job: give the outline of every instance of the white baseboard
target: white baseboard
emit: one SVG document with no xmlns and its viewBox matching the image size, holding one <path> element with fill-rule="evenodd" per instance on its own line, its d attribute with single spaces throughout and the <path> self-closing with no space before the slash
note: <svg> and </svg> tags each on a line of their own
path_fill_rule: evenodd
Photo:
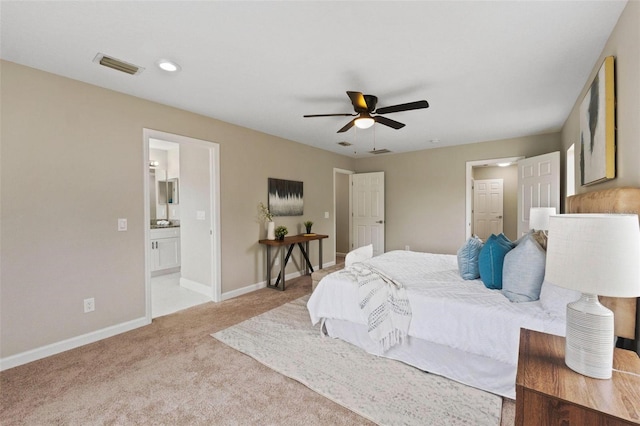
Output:
<svg viewBox="0 0 640 426">
<path fill-rule="evenodd" d="M 191 290 L 209 297 L 213 300 L 213 291 L 212 287 L 202 284 L 198 282 L 181 277 L 179 285 L 187 289 Z"/>
<path fill-rule="evenodd" d="M 0 371 L 8 369 L 57 354 L 88 344 L 92 343 L 150 324 L 150 322 L 145 317 L 111 326 L 82 335 L 44 346 L 0 359 Z"/>
<path fill-rule="evenodd" d="M 150 321 L 143 317 L 138 319 L 111 326 L 82 335 L 44 346 L 0 359 L 0 371 L 15 367 L 69 350 L 123 333 L 150 324 Z M 242 288 L 223 293 L 221 296 L 221 301 L 233 298 L 266 287 L 266 281 L 262 281 Z M 180 278 L 180 285 L 191 290 L 195 291 L 213 298 L 213 290 L 207 286 L 197 282 L 182 278 Z M 302 276 L 302 271 L 295 271 L 285 275 L 285 279 L 288 280 Z M 333 266 L 335 261 L 323 263 L 323 267 Z M 318 267 L 314 265 L 314 271 Z"/>
<path fill-rule="evenodd" d="M 223 293 L 222 293 L 221 297 L 221 301 L 227 300 L 236 297 L 255 291 L 262 288 L 266 288 L 266 280 L 242 288 Z M 285 281 L 291 279 L 299 277 L 303 275 L 301 271 L 296 271 L 285 275 Z M 323 263 L 323 268 L 335 265 L 335 260 L 327 263 Z M 314 270 L 317 270 L 317 265 L 314 265 Z M 275 282 L 275 278 L 271 280 Z"/>
</svg>

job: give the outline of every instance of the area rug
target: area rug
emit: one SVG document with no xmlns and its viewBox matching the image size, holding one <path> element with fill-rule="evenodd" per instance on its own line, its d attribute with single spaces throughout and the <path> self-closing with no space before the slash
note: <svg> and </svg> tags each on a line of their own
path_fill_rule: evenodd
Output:
<svg viewBox="0 0 640 426">
<path fill-rule="evenodd" d="M 384 425 L 500 425 L 501 397 L 422 371 L 397 361 L 371 355 L 357 347 L 337 339 L 322 336 L 318 326 L 311 325 L 306 305 L 309 295 L 216 333 L 213 337 L 280 373 L 301 383 L 318 393 L 376 423 Z"/>
</svg>

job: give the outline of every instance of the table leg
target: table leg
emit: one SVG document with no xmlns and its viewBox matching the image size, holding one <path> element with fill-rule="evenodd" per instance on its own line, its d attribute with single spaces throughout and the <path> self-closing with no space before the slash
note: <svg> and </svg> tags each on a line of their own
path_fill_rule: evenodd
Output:
<svg viewBox="0 0 640 426">
<path fill-rule="evenodd" d="M 306 263 L 305 264 L 305 271 L 309 270 L 312 272 L 314 272 L 314 270 L 309 259 L 307 251 L 305 251 L 305 250 L 301 243 L 298 243 L 298 245 L 300 249 Z"/>
<path fill-rule="evenodd" d="M 289 259 L 295 246 L 295 243 L 290 245 L 285 258 L 284 259 L 284 263 L 281 263 L 281 270 L 279 274 L 273 287 L 278 287 L 280 281 L 282 276 L 283 276 L 283 270 L 285 269 Z M 284 247 L 282 247 L 282 250 L 284 250 Z"/>
<path fill-rule="evenodd" d="M 268 244 L 266 247 L 267 261 L 266 272 L 267 276 L 266 281 L 267 286 L 271 286 L 271 257 L 270 248 L 271 248 Z"/>
<path fill-rule="evenodd" d="M 309 247 L 309 241 L 308 241 L 306 242 L 305 243 L 305 250 L 307 254 L 306 258 L 307 262 L 305 265 L 304 271 L 304 275 L 308 275 L 310 272 L 309 273 L 309 268 L 311 268 L 311 272 L 313 272 L 313 268 L 312 268 L 308 259 Z"/>
<path fill-rule="evenodd" d="M 323 258 L 322 260 L 323 254 L 323 246 L 322 239 L 319 239 L 319 264 L 318 268 L 321 269 L 323 269 Z"/>
<path fill-rule="evenodd" d="M 286 263 L 284 251 L 284 246 L 282 246 L 280 250 L 280 255 L 281 271 L 280 273 L 282 277 L 282 286 L 281 290 L 284 291 L 285 289 L 285 271 Z M 291 252 L 290 250 L 289 253 Z"/>
</svg>

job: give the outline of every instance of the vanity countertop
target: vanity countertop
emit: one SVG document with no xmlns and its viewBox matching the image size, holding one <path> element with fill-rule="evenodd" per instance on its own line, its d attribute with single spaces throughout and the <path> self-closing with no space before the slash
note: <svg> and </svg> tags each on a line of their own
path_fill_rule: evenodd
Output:
<svg viewBox="0 0 640 426">
<path fill-rule="evenodd" d="M 150 229 L 156 229 L 173 228 L 178 228 L 181 226 L 178 224 L 172 224 L 168 225 L 150 225 Z"/>
</svg>

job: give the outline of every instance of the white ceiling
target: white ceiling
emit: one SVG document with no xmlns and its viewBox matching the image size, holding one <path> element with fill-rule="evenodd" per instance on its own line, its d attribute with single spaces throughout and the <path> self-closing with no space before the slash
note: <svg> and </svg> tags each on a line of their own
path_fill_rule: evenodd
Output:
<svg viewBox="0 0 640 426">
<path fill-rule="evenodd" d="M 580 1 L 295 1 L 139 1 L 77 2 L 59 1 L 32 2 L 3 0 L 0 4 L 1 43 L 0 58 L 183 109 L 323 149 L 358 157 L 375 147 L 400 152 L 559 131 L 565 121 L 626 4 L 626 0 Z M 350 117 L 302 118 L 304 114 L 353 113 L 346 90 L 378 95 L 378 107 L 426 99 L 431 108 L 385 115 L 407 125 L 397 131 L 377 124 L 373 129 L 336 133 Z M 92 61 L 98 52 L 144 67 L 143 73 L 133 77 L 98 65 Z M 177 61 L 183 69 L 178 74 L 167 74 L 154 65 L 161 57 Z M 348 148 L 337 145 L 341 140 L 356 144 Z"/>
</svg>

